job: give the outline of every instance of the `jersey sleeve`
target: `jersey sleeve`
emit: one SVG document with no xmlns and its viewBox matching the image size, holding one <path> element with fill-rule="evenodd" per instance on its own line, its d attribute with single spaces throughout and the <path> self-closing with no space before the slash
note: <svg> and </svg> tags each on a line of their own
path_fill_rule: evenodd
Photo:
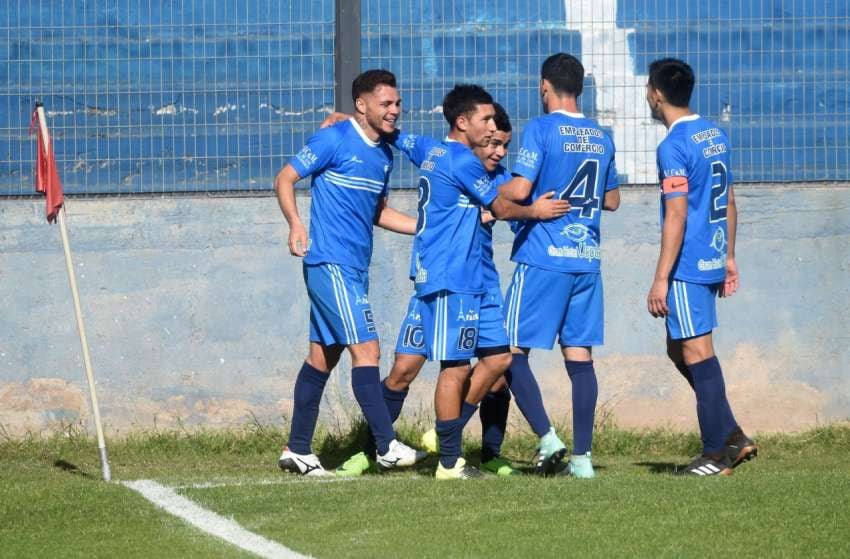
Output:
<svg viewBox="0 0 850 559">
<path fill-rule="evenodd" d="M 459 182 L 464 193 L 483 207 L 489 207 L 498 195 L 498 190 L 489 174 L 480 161 L 470 149 L 459 155 L 454 166 L 454 176 Z"/>
<path fill-rule="evenodd" d="M 687 195 L 689 191 L 687 165 L 687 155 L 680 142 L 666 141 L 659 146 L 657 156 L 661 182 L 662 198 L 666 200 Z"/>
<path fill-rule="evenodd" d="M 619 187 L 619 182 L 615 159 L 615 148 L 613 142 L 609 142 L 609 148 L 611 151 L 611 157 L 608 164 L 606 181 L 605 184 L 605 191 L 613 190 Z"/>
<path fill-rule="evenodd" d="M 541 124 L 538 118 L 528 122 L 523 133 L 521 145 L 513 169 L 513 174 L 524 177 L 533 183 L 536 179 L 541 169 L 544 150 L 544 145 L 541 130 Z"/>
<path fill-rule="evenodd" d="M 319 172 L 328 166 L 341 142 L 340 132 L 335 125 L 318 131 L 309 138 L 305 146 L 288 162 L 298 173 L 301 179 Z"/>
<path fill-rule="evenodd" d="M 390 144 L 392 145 L 406 156 L 411 163 L 418 167 L 426 159 L 429 147 L 435 142 L 430 138 L 426 136 L 411 134 L 399 131 L 390 138 Z"/>
</svg>

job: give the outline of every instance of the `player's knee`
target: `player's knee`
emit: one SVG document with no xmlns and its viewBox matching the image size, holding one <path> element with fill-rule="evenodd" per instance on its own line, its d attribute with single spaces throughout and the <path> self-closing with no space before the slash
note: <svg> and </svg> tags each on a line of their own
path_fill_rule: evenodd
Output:
<svg viewBox="0 0 850 559">
<path fill-rule="evenodd" d="M 510 367 L 512 360 L 512 354 L 506 350 L 505 352 L 497 353 L 488 355 L 481 358 L 486 365 L 487 369 L 492 372 L 493 376 L 499 377 Z"/>
<path fill-rule="evenodd" d="M 378 343 L 373 341 L 349 346 L 354 366 L 362 366 L 377 365 L 380 360 L 380 347 Z"/>
</svg>

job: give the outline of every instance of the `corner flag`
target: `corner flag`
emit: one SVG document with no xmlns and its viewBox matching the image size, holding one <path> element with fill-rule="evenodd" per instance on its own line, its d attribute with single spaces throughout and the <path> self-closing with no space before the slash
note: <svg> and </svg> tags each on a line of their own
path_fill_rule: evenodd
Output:
<svg viewBox="0 0 850 559">
<path fill-rule="evenodd" d="M 64 202 L 64 197 L 57 167 L 51 139 L 49 137 L 39 124 L 38 104 L 33 112 L 30 130 L 37 129 L 38 143 L 35 173 L 35 191 L 46 195 L 46 212 L 47 220 L 50 224 L 56 221 L 57 215 Z"/>
</svg>

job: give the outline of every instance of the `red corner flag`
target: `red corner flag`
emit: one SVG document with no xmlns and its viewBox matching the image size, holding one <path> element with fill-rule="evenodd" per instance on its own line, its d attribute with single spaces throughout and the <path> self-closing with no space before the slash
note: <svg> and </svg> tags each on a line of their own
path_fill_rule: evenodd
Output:
<svg viewBox="0 0 850 559">
<path fill-rule="evenodd" d="M 63 192 L 57 168 L 51 140 L 47 131 L 46 123 L 39 123 L 38 107 L 37 105 L 32 117 L 30 131 L 37 126 L 38 151 L 35 172 L 35 191 L 46 195 L 46 212 L 48 223 L 55 222 L 58 213 L 63 204 Z"/>
</svg>

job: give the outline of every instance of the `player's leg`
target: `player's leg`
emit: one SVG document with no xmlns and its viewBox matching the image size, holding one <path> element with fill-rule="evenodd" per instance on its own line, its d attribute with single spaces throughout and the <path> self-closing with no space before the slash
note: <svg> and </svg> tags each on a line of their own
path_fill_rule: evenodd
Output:
<svg viewBox="0 0 850 559">
<path fill-rule="evenodd" d="M 481 468 L 500 475 L 512 475 L 520 473 L 509 462 L 501 457 L 501 449 L 504 439 L 511 396 L 504 375 L 511 362 L 509 342 L 505 328 L 502 295 L 499 287 L 494 287 L 485 294 L 479 314 L 479 334 L 476 355 L 480 360 L 473 371 L 473 378 L 482 367 L 493 372 L 496 377 L 495 381 L 480 402 L 479 412 L 482 428 Z"/>
<path fill-rule="evenodd" d="M 505 297 L 505 311 L 507 332 L 511 344 L 512 362 L 505 376 L 518 407 L 534 432 L 540 439 L 537 461 L 537 472 L 545 474 L 554 473 L 566 453 L 566 447 L 555 432 L 547 415 L 539 386 L 530 368 L 528 356 L 531 347 L 551 349 L 566 310 L 566 297 L 569 287 L 562 274 L 518 264 Z"/>
<path fill-rule="evenodd" d="M 462 433 L 467 422 L 477 410 L 477 405 L 472 405 L 464 401 L 464 395 L 468 393 L 470 372 L 469 363 L 474 354 L 476 344 L 481 296 L 441 291 L 421 298 L 421 314 L 425 345 L 429 360 L 440 360 L 440 372 L 435 390 L 436 431 L 439 441 L 439 462 L 436 474 L 437 479 L 462 479 L 480 475 L 479 471 L 467 466 L 461 455 Z"/>
<path fill-rule="evenodd" d="M 738 433 L 745 438 L 736 423 L 727 399 L 721 366 L 714 352 L 712 332 L 717 325 L 716 310 L 716 299 L 718 286 L 695 284 L 673 280 L 668 293 L 668 305 L 670 312 L 666 320 L 669 341 L 668 355 L 681 358 L 691 376 L 697 402 L 697 413 L 703 445 L 702 455 L 684 471 L 694 475 L 727 475 L 732 473 L 732 465 L 753 457 L 757 450 L 751 440 L 739 440 Z M 730 441 L 744 443 L 742 457 L 730 456 L 726 443 Z"/>
<path fill-rule="evenodd" d="M 604 343 L 604 321 L 603 288 L 601 275 L 592 273 L 569 274 L 572 278 L 572 288 L 568 298 L 568 308 L 559 334 L 565 366 L 572 385 L 573 450 L 568 466 L 570 475 L 581 478 L 592 478 L 595 474 L 592 466 L 591 455 L 595 412 L 598 396 L 598 383 L 592 358 L 592 346 Z"/>
</svg>

